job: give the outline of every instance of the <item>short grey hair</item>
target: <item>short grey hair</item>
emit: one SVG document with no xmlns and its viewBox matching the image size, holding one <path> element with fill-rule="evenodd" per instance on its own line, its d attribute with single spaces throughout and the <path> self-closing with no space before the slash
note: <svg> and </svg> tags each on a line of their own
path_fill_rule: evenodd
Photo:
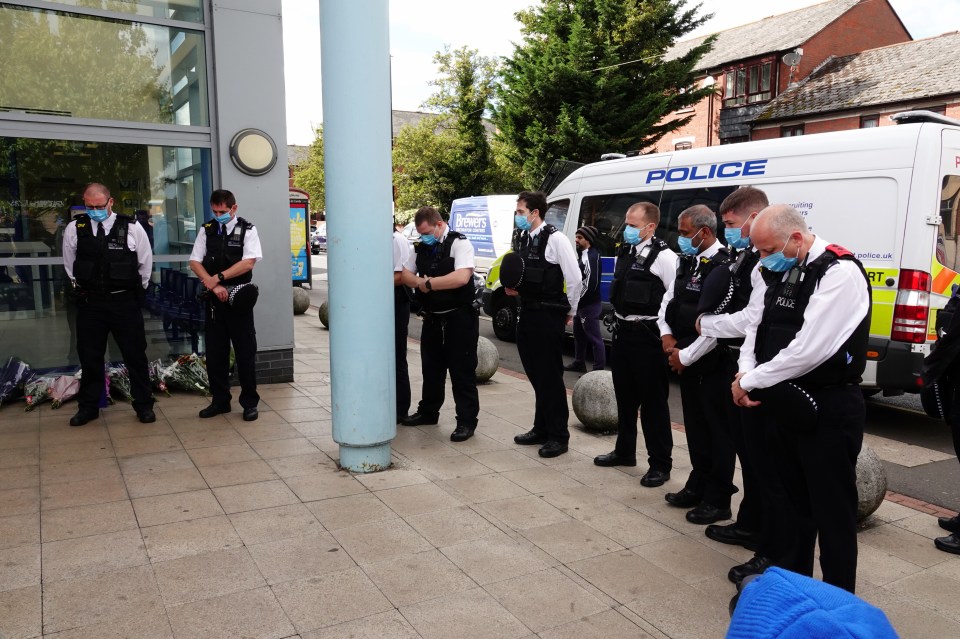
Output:
<svg viewBox="0 0 960 639">
<path fill-rule="evenodd" d="M 678 218 L 678 222 L 685 218 L 689 218 L 692 225 L 696 228 L 706 227 L 715 235 L 717 231 L 716 213 L 708 207 L 704 205 L 695 205 L 682 211 Z"/>
<path fill-rule="evenodd" d="M 795 232 L 799 232 L 805 235 L 810 231 L 805 219 L 800 212 L 788 204 L 774 204 L 762 210 L 754 222 L 754 225 L 762 219 L 776 239 L 785 241 Z"/>
</svg>

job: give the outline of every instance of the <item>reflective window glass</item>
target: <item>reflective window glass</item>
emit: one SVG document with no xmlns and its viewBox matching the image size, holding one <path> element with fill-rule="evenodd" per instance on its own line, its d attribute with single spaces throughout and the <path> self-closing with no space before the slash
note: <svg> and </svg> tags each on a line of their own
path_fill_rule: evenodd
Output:
<svg viewBox="0 0 960 639">
<path fill-rule="evenodd" d="M 57 0 L 59 3 L 78 7 L 99 9 L 122 13 L 127 13 L 156 18 L 192 22 L 203 22 L 202 0 Z"/>
<path fill-rule="evenodd" d="M 206 126 L 209 122 L 203 33 L 144 24 L 110 20 L 0 4 L 0 107 L 0 111 L 148 123 Z"/>
</svg>

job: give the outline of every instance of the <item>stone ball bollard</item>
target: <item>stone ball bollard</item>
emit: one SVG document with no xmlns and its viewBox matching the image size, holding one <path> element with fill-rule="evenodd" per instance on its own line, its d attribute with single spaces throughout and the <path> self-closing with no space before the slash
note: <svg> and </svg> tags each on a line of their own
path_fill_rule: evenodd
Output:
<svg viewBox="0 0 960 639">
<path fill-rule="evenodd" d="M 616 431 L 618 427 L 618 415 L 611 371 L 592 371 L 582 376 L 574 386 L 572 401 L 574 413 L 586 429 L 593 431 Z"/>
<path fill-rule="evenodd" d="M 328 303 L 326 300 L 320 305 L 318 314 L 321 322 L 325 328 L 329 328 L 329 308 Z"/>
<path fill-rule="evenodd" d="M 476 382 L 481 383 L 489 381 L 498 370 L 500 358 L 498 348 L 489 339 L 481 336 L 478 340 L 477 353 Z"/>
<path fill-rule="evenodd" d="M 308 310 L 310 303 L 309 293 L 301 287 L 293 287 L 293 311 L 295 315 L 303 314 Z"/>
<path fill-rule="evenodd" d="M 879 508 L 883 501 L 887 488 L 887 477 L 881 461 L 873 450 L 866 446 L 862 446 L 856 465 L 856 476 L 858 495 L 858 522 L 862 522 Z"/>
</svg>

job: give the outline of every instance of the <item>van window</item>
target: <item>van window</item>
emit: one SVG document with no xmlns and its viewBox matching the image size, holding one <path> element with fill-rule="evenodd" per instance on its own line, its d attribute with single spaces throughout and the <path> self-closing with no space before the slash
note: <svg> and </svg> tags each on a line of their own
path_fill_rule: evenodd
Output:
<svg viewBox="0 0 960 639">
<path fill-rule="evenodd" d="M 947 175 L 943 178 L 940 202 L 940 214 L 946 237 L 950 238 L 954 238 L 958 235 L 957 221 L 957 213 L 960 206 L 960 176 L 954 175 Z"/>
<path fill-rule="evenodd" d="M 661 212 L 661 220 L 657 230 L 657 236 L 667 241 L 671 248 L 677 250 L 677 230 L 678 218 L 681 212 L 694 205 L 703 205 L 707 206 L 717 213 L 717 221 L 718 235 L 724 244 L 723 223 L 718 212 L 721 202 L 739 186 L 729 186 L 693 189 L 673 190 L 664 191 L 659 204 Z"/>
<path fill-rule="evenodd" d="M 597 228 L 599 233 L 595 248 L 599 251 L 601 256 L 614 256 L 617 243 L 621 242 L 625 214 L 629 207 L 638 202 L 652 202 L 656 204 L 657 192 L 635 192 L 629 193 L 598 195 L 584 197 L 581 204 L 577 228 L 584 226 L 593 226 Z"/>
<path fill-rule="evenodd" d="M 559 200 L 549 204 L 544 220 L 545 223 L 553 225 L 558 230 L 563 230 L 565 221 L 569 207 L 570 200 Z"/>
</svg>

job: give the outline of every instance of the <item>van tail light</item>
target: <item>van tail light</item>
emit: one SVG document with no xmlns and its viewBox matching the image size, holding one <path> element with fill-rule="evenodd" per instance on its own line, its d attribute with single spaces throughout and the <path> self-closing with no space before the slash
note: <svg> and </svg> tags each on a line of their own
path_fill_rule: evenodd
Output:
<svg viewBox="0 0 960 639">
<path fill-rule="evenodd" d="M 931 277 L 929 273 L 921 271 L 905 269 L 900 272 L 899 281 L 899 288 L 895 302 L 891 340 L 896 341 L 914 343 L 922 343 L 926 341 L 929 312 Z"/>
</svg>

